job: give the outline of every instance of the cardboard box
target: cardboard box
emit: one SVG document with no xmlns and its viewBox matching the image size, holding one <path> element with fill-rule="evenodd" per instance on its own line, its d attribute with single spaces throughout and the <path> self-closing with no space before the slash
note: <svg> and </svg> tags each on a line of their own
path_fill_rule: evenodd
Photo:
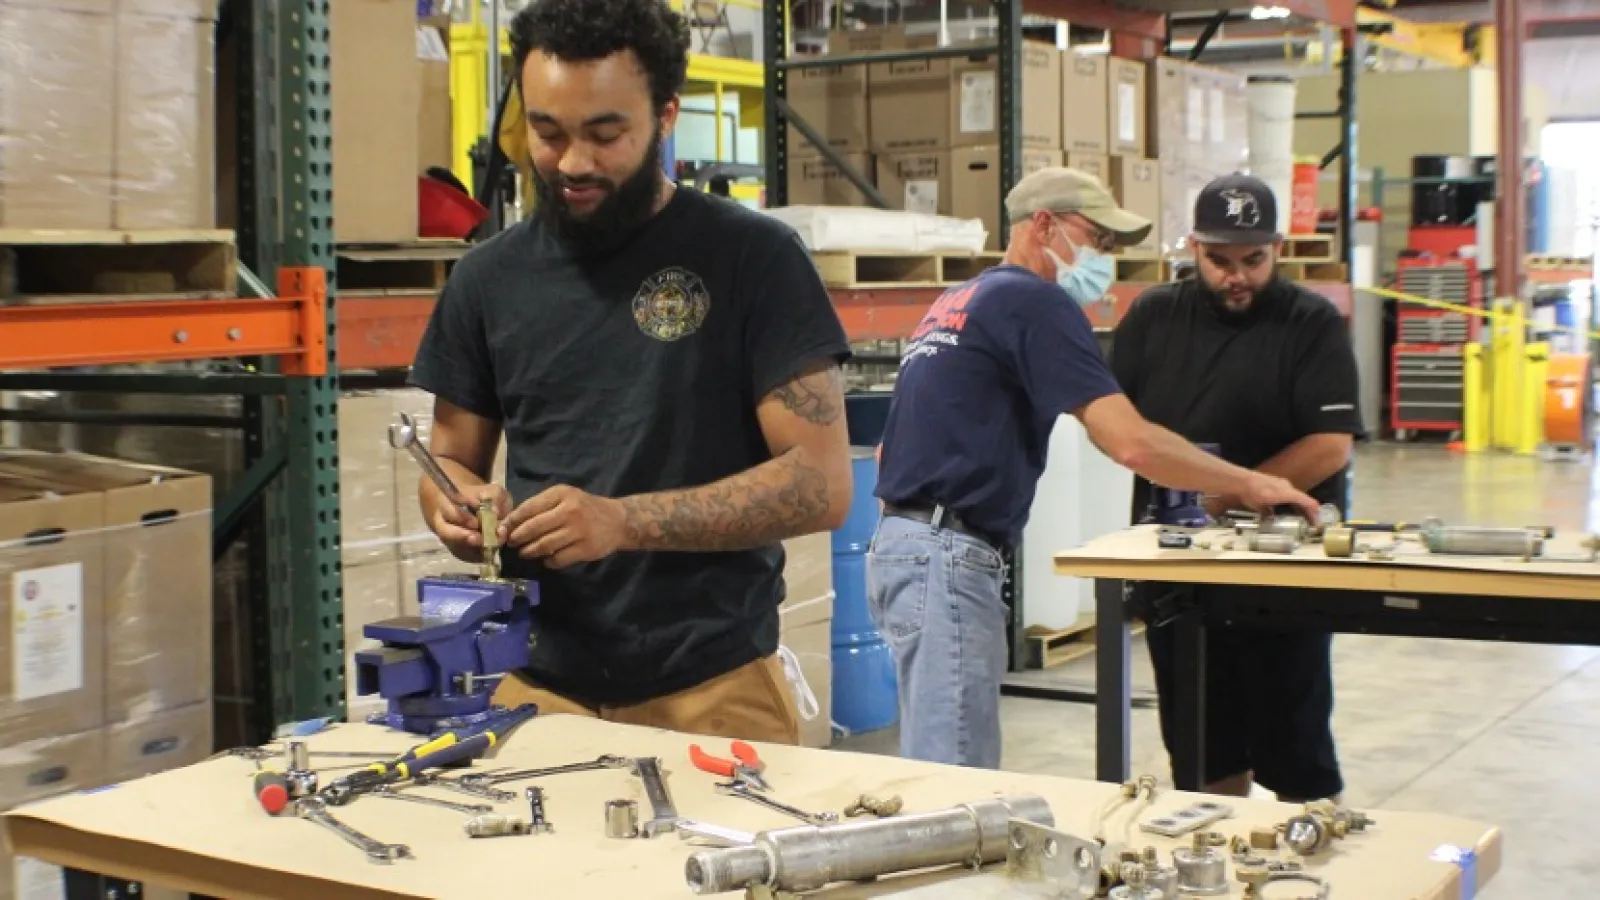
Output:
<svg viewBox="0 0 1600 900">
<path fill-rule="evenodd" d="M 952 194 L 950 215 L 957 218 L 982 220 L 988 235 L 985 247 L 989 250 L 1000 250 L 999 147 L 959 147 L 951 152 Z M 1062 153 L 1055 150 L 1023 149 L 1020 169 L 1023 175 L 1048 167 L 1063 165 Z"/>
<path fill-rule="evenodd" d="M 120 0 L 116 22 L 116 116 L 113 179 L 114 227 L 120 229 L 211 228 L 216 222 L 215 188 L 216 132 L 214 35 L 217 13 L 215 0 L 184 0 L 170 3 L 159 0 Z"/>
<path fill-rule="evenodd" d="M 1105 184 L 1109 185 L 1111 162 L 1111 157 L 1104 154 L 1095 154 L 1080 152 L 1067 152 L 1064 156 L 1064 162 L 1065 166 L 1090 174 Z"/>
<path fill-rule="evenodd" d="M 843 173 L 823 157 L 793 159 L 788 169 L 788 205 L 857 206 L 870 205 L 862 193 Z M 868 154 L 848 154 L 844 159 L 868 180 L 875 179 L 874 169 Z"/>
<path fill-rule="evenodd" d="M 1144 158 L 1146 152 L 1146 66 L 1142 63 L 1109 56 L 1108 61 L 1108 136 L 1110 153 Z"/>
<path fill-rule="evenodd" d="M 1108 67 L 1104 56 L 1067 52 L 1061 58 L 1062 86 L 1062 128 L 1060 146 L 1064 151 L 1100 154 L 1109 153 Z"/>
<path fill-rule="evenodd" d="M 1200 142 L 1192 139 L 1191 118 L 1195 118 L 1194 127 L 1201 125 L 1199 118 L 1203 113 L 1203 94 L 1190 95 L 1187 63 L 1172 57 L 1159 57 L 1149 63 L 1147 74 L 1147 142 L 1146 155 L 1151 158 L 1178 157 L 1186 155 L 1188 144 Z"/>
<path fill-rule="evenodd" d="M 0 227 L 38 229 L 107 229 L 112 227 L 113 141 L 118 90 L 113 62 L 116 58 L 115 0 L 0 0 L 0 86 L 0 196 Z"/>
<path fill-rule="evenodd" d="M 817 713 L 811 720 L 801 719 L 801 745 L 809 747 L 828 747 L 832 744 L 831 696 L 832 692 L 831 621 L 830 617 L 794 626 L 786 626 L 780 637 L 781 644 L 796 655 L 805 684 L 816 701 Z"/>
<path fill-rule="evenodd" d="M 92 730 L 103 723 L 105 710 L 104 655 L 105 596 L 104 592 L 105 498 L 103 493 L 7 473 L 0 476 L 0 549 L 0 645 L 9 661 L 0 668 L 0 739 L 9 745 Z"/>
<path fill-rule="evenodd" d="M 1159 161 L 1122 156 L 1111 157 L 1111 176 L 1109 182 L 1114 197 L 1122 208 L 1151 220 L 1154 224 L 1150 235 L 1133 249 L 1160 253 L 1162 248 L 1163 218 L 1161 196 L 1161 177 Z"/>
<path fill-rule="evenodd" d="M 950 169 L 951 155 L 949 151 L 931 151 L 907 154 L 882 155 L 877 158 L 877 185 L 892 209 L 935 215 L 951 215 L 951 188 Z"/>
<path fill-rule="evenodd" d="M 1060 146 L 1063 110 L 1062 97 L 1062 55 L 1054 46 L 1034 41 L 1025 41 L 1021 50 L 1022 93 L 1020 127 L 1023 145 L 1030 148 L 1053 149 Z M 952 61 L 949 120 L 952 126 L 951 147 L 998 144 L 998 81 L 996 61 L 992 55 L 957 58 Z"/>
<path fill-rule="evenodd" d="M 0 472 L 20 475 L 65 489 L 100 493 L 106 536 L 100 543 L 104 584 L 104 629 L 116 638 L 104 642 L 105 722 L 137 719 L 208 700 L 212 697 L 212 571 L 210 567 L 212 482 L 208 476 L 165 467 L 148 466 L 81 454 L 14 451 L 0 458 Z"/>
<path fill-rule="evenodd" d="M 453 135 L 452 101 L 450 89 L 450 63 L 447 45 L 439 30 L 431 26 L 418 24 L 416 41 L 419 82 L 418 151 L 418 172 L 424 172 L 431 167 L 453 168 Z"/>
<path fill-rule="evenodd" d="M 417 123 L 421 99 L 415 36 L 416 4 L 407 0 L 342 0 L 329 5 L 335 235 L 339 243 L 374 243 L 415 241 L 418 223 L 417 177 L 419 170 Z"/>
<path fill-rule="evenodd" d="M 60 794 L 99 787 L 105 784 L 106 743 L 104 730 L 97 728 L 85 731 L 15 743 L 8 741 L 0 749 L 0 811 Z"/>
<path fill-rule="evenodd" d="M 877 154 L 892 154 L 941 150 L 947 148 L 951 138 L 952 110 L 951 59 L 925 59 L 871 64 L 869 70 L 870 145 Z"/>
<path fill-rule="evenodd" d="M 829 147 L 842 154 L 865 153 L 870 147 L 870 137 L 867 66 L 850 65 L 816 69 L 803 69 L 790 72 L 787 79 L 787 99 L 796 114 L 825 138 Z M 792 125 L 788 125 L 788 145 L 790 158 L 821 156 L 820 150 L 814 146 Z"/>
<path fill-rule="evenodd" d="M 106 782 L 114 784 L 197 763 L 211 755 L 213 746 L 212 703 L 207 701 L 130 721 L 109 725 L 106 729 Z"/>
</svg>

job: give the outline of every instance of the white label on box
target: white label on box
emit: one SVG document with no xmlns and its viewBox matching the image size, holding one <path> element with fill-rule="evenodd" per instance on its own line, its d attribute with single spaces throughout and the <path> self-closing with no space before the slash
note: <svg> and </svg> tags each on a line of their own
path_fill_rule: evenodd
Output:
<svg viewBox="0 0 1600 900">
<path fill-rule="evenodd" d="M 1137 93 L 1135 84 L 1121 82 L 1117 85 L 1119 114 L 1117 141 L 1126 144 L 1134 143 L 1138 138 L 1136 117 Z"/>
<path fill-rule="evenodd" d="M 973 71 L 962 73 L 960 95 L 960 131 L 965 134 L 994 131 L 996 127 L 996 112 L 997 86 L 996 73 L 992 71 Z"/>
<path fill-rule="evenodd" d="M 904 192 L 904 210 L 908 212 L 934 215 L 938 214 L 939 185 L 936 179 L 906 181 Z"/>
<path fill-rule="evenodd" d="M 1226 101 L 1224 93 L 1220 88 L 1213 88 L 1210 92 L 1210 139 L 1212 143 L 1223 143 L 1226 139 L 1226 119 L 1224 105 Z"/>
<path fill-rule="evenodd" d="M 16 857 L 14 866 L 16 894 L 17 900 L 65 900 L 64 875 L 61 867 L 28 857 Z"/>
<path fill-rule="evenodd" d="M 1186 137 L 1189 143 L 1197 144 L 1205 142 L 1205 97 L 1203 89 L 1199 87 L 1189 87 L 1187 94 Z"/>
<path fill-rule="evenodd" d="M 13 578 L 13 679 L 15 700 L 24 701 L 82 689 L 84 684 L 84 650 L 83 574 L 81 562 L 15 572 Z"/>
</svg>

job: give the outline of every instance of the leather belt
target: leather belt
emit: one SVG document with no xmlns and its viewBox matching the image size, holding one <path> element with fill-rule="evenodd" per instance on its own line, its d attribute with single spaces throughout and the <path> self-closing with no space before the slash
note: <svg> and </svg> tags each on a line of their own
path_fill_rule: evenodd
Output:
<svg viewBox="0 0 1600 900">
<path fill-rule="evenodd" d="M 947 529 L 981 541 L 1002 553 L 1008 550 L 1007 543 L 986 530 L 980 529 L 966 523 L 959 514 L 941 505 L 884 503 L 883 515 L 902 518 L 939 528 Z"/>
</svg>

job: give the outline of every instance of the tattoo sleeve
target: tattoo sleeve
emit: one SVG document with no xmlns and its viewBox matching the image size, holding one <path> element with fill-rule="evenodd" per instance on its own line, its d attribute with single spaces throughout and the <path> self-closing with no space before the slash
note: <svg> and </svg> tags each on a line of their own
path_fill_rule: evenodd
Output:
<svg viewBox="0 0 1600 900">
<path fill-rule="evenodd" d="M 828 513 L 830 502 L 830 480 L 822 462 L 798 443 L 771 459 L 746 471 L 700 487 L 623 497 L 628 547 L 640 550 L 687 551 L 729 551 L 763 546 L 814 529 L 813 524 Z M 779 402 L 788 413 L 802 421 L 797 427 L 808 430 L 837 424 L 843 415 L 842 383 L 837 365 L 800 376 L 775 390 L 768 398 Z"/>
</svg>

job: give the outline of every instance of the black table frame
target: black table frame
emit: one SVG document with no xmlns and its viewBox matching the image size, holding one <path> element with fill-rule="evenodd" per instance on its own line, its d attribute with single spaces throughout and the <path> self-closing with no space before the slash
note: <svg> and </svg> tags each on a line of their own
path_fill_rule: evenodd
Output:
<svg viewBox="0 0 1600 900">
<path fill-rule="evenodd" d="M 1600 646 L 1600 601 L 1500 596 L 1318 588 L 1292 591 L 1201 591 L 1195 603 L 1170 622 L 1176 630 L 1175 660 L 1181 691 L 1165 701 L 1176 704 L 1176 740 L 1192 748 L 1192 768 L 1172 773 L 1178 790 L 1200 791 L 1204 784 L 1204 642 L 1207 626 L 1233 624 L 1330 632 L 1562 645 Z M 1120 783 L 1130 779 L 1131 713 L 1130 620 L 1123 579 L 1096 578 L 1096 689 L 1097 779 Z M 1184 583 L 1179 579 L 1141 579 L 1145 581 Z M 1600 599 L 1600 578 L 1595 581 L 1596 596 Z"/>
</svg>

